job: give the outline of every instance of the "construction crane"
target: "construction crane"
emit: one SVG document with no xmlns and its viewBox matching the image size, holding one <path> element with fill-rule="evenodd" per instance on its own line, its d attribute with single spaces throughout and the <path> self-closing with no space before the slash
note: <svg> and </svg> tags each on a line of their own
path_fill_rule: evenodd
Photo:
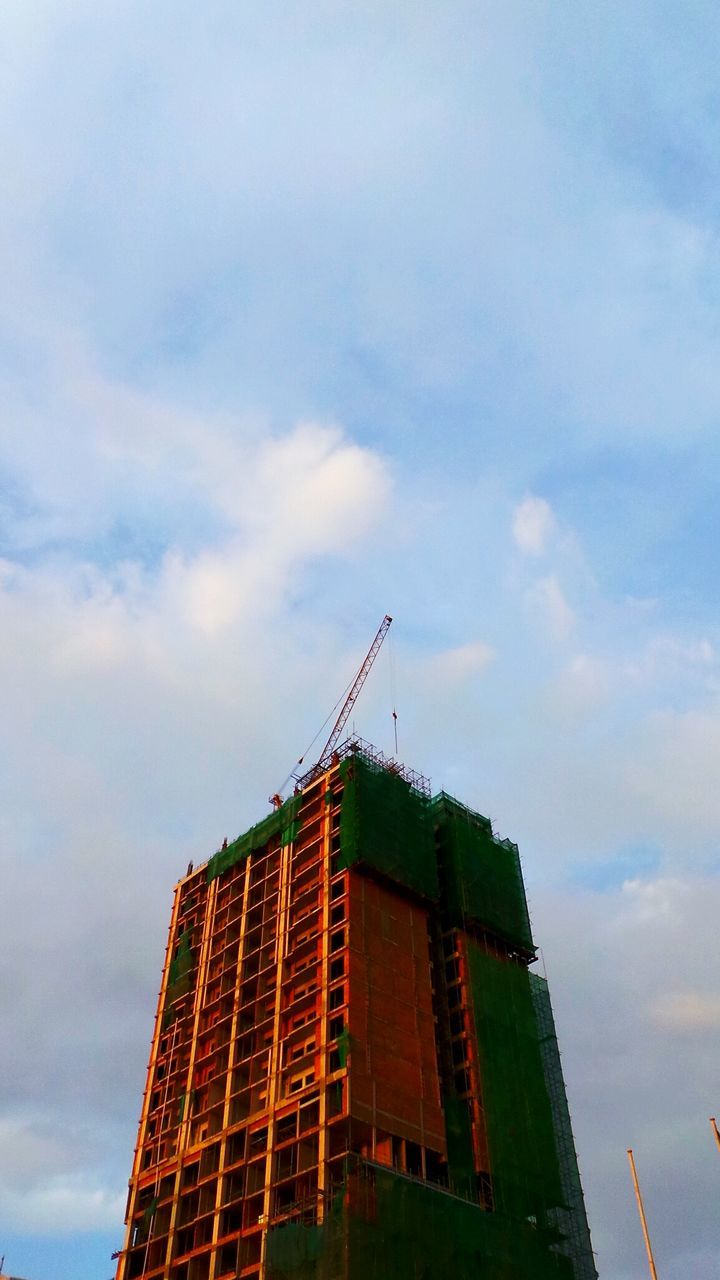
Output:
<svg viewBox="0 0 720 1280">
<path fill-rule="evenodd" d="M 380 649 L 392 622 L 391 615 L 385 615 L 367 654 L 349 690 L 329 737 L 322 750 L 315 765 L 302 777 L 303 786 L 309 785 L 322 771 L 323 765 L 334 749 L 351 714 L 354 705 Z M 279 792 L 270 797 L 270 802 L 276 809 L 283 803 L 282 794 L 291 777 L 297 776 L 293 770 L 286 780 Z M 302 765 L 305 756 L 301 756 L 296 765 Z"/>
</svg>

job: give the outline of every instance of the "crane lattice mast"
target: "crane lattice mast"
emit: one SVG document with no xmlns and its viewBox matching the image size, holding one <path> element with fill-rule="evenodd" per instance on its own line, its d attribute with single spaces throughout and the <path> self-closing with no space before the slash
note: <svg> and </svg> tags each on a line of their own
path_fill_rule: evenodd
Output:
<svg viewBox="0 0 720 1280">
<path fill-rule="evenodd" d="M 321 771 L 321 767 L 336 745 L 349 718 L 356 700 L 362 688 L 392 622 L 392 616 L 386 615 L 383 620 L 372 644 L 349 692 L 331 733 L 319 757 L 318 762 L 311 771 L 314 776 Z"/>
<path fill-rule="evenodd" d="M 328 739 L 315 765 L 303 775 L 291 774 L 302 787 L 309 785 L 321 773 L 327 759 L 332 753 L 351 714 L 354 705 L 380 649 L 392 622 L 391 615 L 385 615 L 367 654 L 352 684 Z M 276 807 L 283 802 L 281 792 L 271 797 L 271 801 Z M 297 763 L 302 764 L 303 756 Z"/>
</svg>

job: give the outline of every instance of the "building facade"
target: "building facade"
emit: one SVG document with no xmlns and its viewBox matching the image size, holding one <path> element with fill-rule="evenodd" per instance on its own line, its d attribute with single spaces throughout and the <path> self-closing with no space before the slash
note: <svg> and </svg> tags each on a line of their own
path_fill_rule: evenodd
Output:
<svg viewBox="0 0 720 1280">
<path fill-rule="evenodd" d="M 516 845 L 495 837 L 490 822 L 443 793 L 433 800 L 425 780 L 356 740 L 345 746 L 284 805 L 178 883 L 176 890 L 127 1209 L 127 1232 L 116 1280 L 356 1280 L 431 1280 L 449 1273 L 457 1280 L 592 1280 L 596 1276 L 546 984 L 528 971 L 535 954 Z"/>
</svg>

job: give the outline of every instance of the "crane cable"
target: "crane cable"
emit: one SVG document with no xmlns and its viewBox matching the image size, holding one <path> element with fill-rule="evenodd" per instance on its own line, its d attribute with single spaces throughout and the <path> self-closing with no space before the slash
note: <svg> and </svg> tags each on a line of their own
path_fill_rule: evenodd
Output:
<svg viewBox="0 0 720 1280">
<path fill-rule="evenodd" d="M 281 789 L 269 798 L 271 804 L 278 810 L 283 804 L 282 796 L 286 786 L 293 776 L 299 784 L 306 783 L 311 774 L 313 779 L 319 770 L 321 762 L 327 752 L 334 748 L 336 740 L 346 723 L 354 704 L 372 666 L 392 622 L 392 617 L 386 613 L 361 667 L 351 682 L 347 686 L 313 739 L 312 743 L 307 747 L 283 783 Z M 343 705 L 329 738 L 324 747 L 319 761 L 302 779 L 298 779 L 297 768 L 301 765 L 307 753 L 318 738 L 344 698 Z"/>
<path fill-rule="evenodd" d="M 398 754 L 398 735 L 397 726 L 398 718 L 397 714 L 396 679 L 394 647 L 394 641 L 392 633 L 389 637 L 388 651 L 389 655 L 391 704 L 394 735 L 394 745 L 396 759 Z"/>
<path fill-rule="evenodd" d="M 308 744 L 301 755 L 298 759 L 278 790 L 278 795 L 282 796 L 288 784 L 295 774 L 296 770 L 302 765 L 308 753 L 322 733 L 333 716 L 347 695 L 354 681 L 353 677 L 348 683 L 324 721 L 317 731 L 312 740 Z"/>
</svg>

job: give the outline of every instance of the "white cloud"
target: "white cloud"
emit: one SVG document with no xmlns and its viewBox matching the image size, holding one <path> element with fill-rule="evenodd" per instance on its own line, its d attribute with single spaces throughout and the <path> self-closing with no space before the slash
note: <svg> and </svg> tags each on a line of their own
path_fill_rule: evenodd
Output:
<svg viewBox="0 0 720 1280">
<path fill-rule="evenodd" d="M 682 917 L 688 893 L 687 885 L 678 878 L 667 877 L 651 881 L 632 879 L 624 882 L 622 888 L 625 904 L 630 910 L 626 913 L 638 924 L 655 923 L 658 919 L 677 923 Z"/>
<path fill-rule="evenodd" d="M 124 1198 L 118 1188 L 98 1185 L 99 1179 L 83 1167 L 92 1153 L 92 1143 L 79 1127 L 64 1131 L 51 1121 L 28 1120 L 13 1116 L 0 1119 L 0 1147 L 3 1159 L 0 1163 L 0 1227 L 7 1233 L 67 1234 L 78 1231 L 88 1232 L 119 1227 L 124 1207 Z"/>
<path fill-rule="evenodd" d="M 720 1030 L 720 996 L 698 991 L 673 991 L 661 994 L 650 1008 L 651 1017 L 658 1027 L 681 1033 Z"/>
<path fill-rule="evenodd" d="M 380 457 L 347 441 L 339 429 L 306 424 L 281 438 L 271 439 L 245 451 L 230 494 L 230 478 L 219 472 L 216 483 L 229 486 L 223 501 L 224 512 L 240 532 L 221 546 L 189 558 L 174 554 L 167 555 L 157 589 L 187 621 L 208 634 L 254 616 L 267 616 L 285 595 L 292 573 L 310 559 L 320 556 L 341 556 L 382 517 L 391 486 L 389 471 Z"/>
<path fill-rule="evenodd" d="M 452 684 L 461 684 L 485 670 L 495 657 L 494 650 L 487 644 L 477 641 L 454 648 L 434 656 L 429 663 L 433 679 Z"/>
<path fill-rule="evenodd" d="M 3 575 L 8 608 L 23 611 L 15 596 L 27 599 L 39 590 L 50 591 L 58 600 L 67 586 L 75 595 L 80 631 L 68 630 L 62 649 L 97 663 L 118 657 L 122 629 L 160 614 L 210 634 L 239 621 L 269 615 L 285 596 L 291 575 L 314 557 L 341 556 L 374 527 L 384 514 L 391 489 L 390 469 L 379 455 L 348 440 L 337 426 L 305 423 L 281 435 L 236 440 L 224 422 L 189 422 L 163 405 L 168 428 L 141 434 L 138 449 L 119 430 L 112 450 L 86 454 L 84 474 L 61 472 L 51 499 L 52 521 L 63 511 L 72 525 L 80 487 L 103 494 L 112 490 L 114 473 L 119 472 L 121 488 L 120 504 L 128 498 L 128 487 L 148 495 L 177 493 L 179 502 L 203 503 L 207 518 L 221 521 L 212 545 L 188 551 L 169 545 L 157 569 L 127 562 L 102 570 L 87 562 L 26 573 L 7 562 Z M 108 514 L 85 503 L 83 521 L 95 524 L 96 536 L 104 535 Z M 108 396 L 124 398 L 123 389 L 105 389 Z"/>
<path fill-rule="evenodd" d="M 97 1188 L 91 1175 L 74 1179 L 63 1177 L 52 1180 L 42 1178 L 27 1192 L 20 1194 L 10 1186 L 3 1196 L 0 1219 L 8 1233 L 40 1235 L 81 1233 L 85 1234 L 110 1229 L 117 1231 L 118 1241 L 122 1239 L 121 1225 L 125 1208 L 125 1196 L 114 1188 Z"/>
<path fill-rule="evenodd" d="M 557 641 L 566 640 L 574 629 L 577 620 L 576 615 L 566 599 L 557 577 L 553 573 L 535 581 L 526 593 L 525 598 L 527 610 L 531 621 Z"/>
<path fill-rule="evenodd" d="M 687 637 L 668 634 L 658 634 L 650 637 L 643 650 L 624 661 L 623 673 L 633 681 L 648 682 L 677 678 L 688 671 L 697 671 L 702 676 L 705 672 L 709 683 L 717 666 L 717 654 L 715 646 L 708 637 Z"/>
<path fill-rule="evenodd" d="M 544 499 L 529 495 L 516 508 L 513 516 L 512 529 L 514 540 L 521 551 L 532 556 L 540 556 L 546 551 L 548 542 L 556 527 L 555 517 L 549 503 Z"/>
<path fill-rule="evenodd" d="M 581 653 L 576 655 L 551 682 L 543 703 L 547 715 L 561 720 L 567 725 L 578 724 L 589 719 L 609 698 L 612 686 L 612 674 L 608 663 L 590 654 Z"/>
<path fill-rule="evenodd" d="M 720 794 L 716 785 L 720 764 L 720 714 L 711 700 L 703 710 L 653 711 L 637 728 L 633 750 L 627 759 L 626 774 L 627 790 L 635 805 L 662 826 L 678 848 L 685 848 L 687 857 L 691 858 L 701 851 L 712 849 L 720 824 Z"/>
</svg>

